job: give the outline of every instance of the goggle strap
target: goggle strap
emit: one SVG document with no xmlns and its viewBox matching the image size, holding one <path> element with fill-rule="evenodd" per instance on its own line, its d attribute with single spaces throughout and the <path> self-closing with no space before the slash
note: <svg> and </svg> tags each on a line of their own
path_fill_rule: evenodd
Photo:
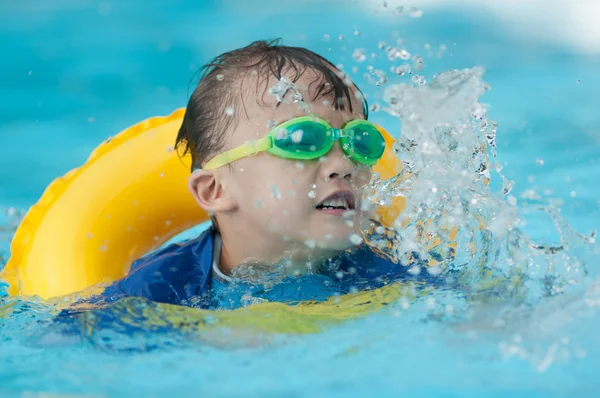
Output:
<svg viewBox="0 0 600 398">
<path fill-rule="evenodd" d="M 271 136 L 266 136 L 260 139 L 248 141 L 242 145 L 216 156 L 207 163 L 202 169 L 208 170 L 215 169 L 245 157 L 252 156 L 269 149 L 273 146 Z"/>
</svg>

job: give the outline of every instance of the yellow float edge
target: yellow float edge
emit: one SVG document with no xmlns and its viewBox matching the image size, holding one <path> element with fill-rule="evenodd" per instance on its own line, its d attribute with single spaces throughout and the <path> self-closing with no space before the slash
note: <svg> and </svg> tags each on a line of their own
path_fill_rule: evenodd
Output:
<svg viewBox="0 0 600 398">
<path fill-rule="evenodd" d="M 7 294 L 14 296 L 19 294 L 19 266 L 22 262 L 31 236 L 36 232 L 37 226 L 49 209 L 60 199 L 62 195 L 69 187 L 72 181 L 85 171 L 87 167 L 99 158 L 109 153 L 136 136 L 140 135 L 148 130 L 178 119 L 182 119 L 186 108 L 180 108 L 165 116 L 154 116 L 131 126 L 105 141 L 94 149 L 84 164 L 71 170 L 64 175 L 53 180 L 45 190 L 37 203 L 30 207 L 16 231 L 10 246 L 10 257 L 4 268 L 0 273 L 0 280 L 8 283 Z"/>
</svg>

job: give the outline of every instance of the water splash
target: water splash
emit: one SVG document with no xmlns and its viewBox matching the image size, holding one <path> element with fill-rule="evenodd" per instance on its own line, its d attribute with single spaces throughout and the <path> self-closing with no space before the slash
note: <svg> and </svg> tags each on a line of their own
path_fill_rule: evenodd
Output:
<svg viewBox="0 0 600 398">
<path fill-rule="evenodd" d="M 291 80 L 284 76 L 282 76 L 278 82 L 274 86 L 269 89 L 269 93 L 274 96 L 277 102 L 286 103 L 295 103 L 306 113 L 310 112 L 308 105 L 303 101 L 303 97 L 301 93 L 294 83 Z"/>
<path fill-rule="evenodd" d="M 414 85 L 400 84 L 387 87 L 383 96 L 388 105 L 384 110 L 400 119 L 403 125 L 402 132 L 393 149 L 403 164 L 403 171 L 393 179 L 382 181 L 375 175 L 367 194 L 374 203 L 388 206 L 397 195 L 406 198 L 406 209 L 394 223 L 390 256 L 406 264 L 420 263 L 428 272 L 443 273 L 455 284 L 460 284 L 466 295 L 480 299 L 493 297 L 533 299 L 562 292 L 568 287 L 580 283 L 590 271 L 587 266 L 591 253 L 599 253 L 593 237 L 578 234 L 562 219 L 558 207 L 549 203 L 539 206 L 552 220 L 561 240 L 559 245 L 538 245 L 518 228 L 523 224 L 516 198 L 510 195 L 513 185 L 504 175 L 496 159 L 496 138 L 498 123 L 487 118 L 487 108 L 478 100 L 491 87 L 483 81 L 484 70 L 478 68 L 441 72 L 428 84 L 423 80 Z M 492 172 L 500 178 L 501 185 L 500 194 L 491 190 Z M 371 236 L 368 240 L 373 244 L 380 238 Z"/>
</svg>

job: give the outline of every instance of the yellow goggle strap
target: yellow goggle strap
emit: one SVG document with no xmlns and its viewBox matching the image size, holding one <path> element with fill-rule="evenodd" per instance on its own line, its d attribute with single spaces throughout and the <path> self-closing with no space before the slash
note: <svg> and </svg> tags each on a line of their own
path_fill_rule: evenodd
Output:
<svg viewBox="0 0 600 398">
<path fill-rule="evenodd" d="M 271 136 L 268 135 L 260 139 L 249 141 L 237 147 L 216 156 L 207 163 L 202 169 L 209 170 L 218 168 L 245 157 L 253 156 L 261 152 L 271 149 L 273 145 Z"/>
</svg>

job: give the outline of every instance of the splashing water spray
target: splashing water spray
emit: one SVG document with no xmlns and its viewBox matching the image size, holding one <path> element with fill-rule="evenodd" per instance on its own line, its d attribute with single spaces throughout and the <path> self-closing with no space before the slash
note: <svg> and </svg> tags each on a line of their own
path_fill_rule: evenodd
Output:
<svg viewBox="0 0 600 398">
<path fill-rule="evenodd" d="M 283 75 L 278 82 L 274 86 L 269 89 L 269 94 L 273 95 L 277 101 L 285 104 L 294 103 L 298 105 L 305 113 L 309 113 L 309 108 L 307 104 L 303 101 L 303 97 L 301 93 L 294 83 L 288 78 Z"/>
<path fill-rule="evenodd" d="M 574 233 L 561 218 L 556 208 L 551 206 L 542 208 L 552 219 L 561 239 L 561 244 L 553 247 L 534 244 L 518 227 L 524 222 L 520 219 L 516 198 L 511 195 L 512 183 L 503 176 L 501 166 L 496 163 L 496 139 L 497 123 L 488 119 L 486 107 L 478 100 L 490 88 L 482 79 L 484 70 L 480 68 L 447 71 L 439 74 L 428 84 L 424 83 L 390 85 L 383 94 L 388 107 L 383 109 L 401 120 L 403 126 L 401 134 L 393 149 L 404 165 L 402 172 L 394 178 L 382 181 L 375 174 L 368 191 L 369 200 L 379 205 L 389 205 L 397 195 L 406 198 L 406 210 L 395 220 L 392 236 L 377 231 L 367 239 L 382 248 L 381 239 L 391 241 L 389 256 L 405 265 L 423 267 L 429 274 L 446 276 L 448 284 L 459 285 L 466 294 L 482 299 L 493 296 L 533 299 L 563 291 L 566 286 L 581 281 L 588 272 L 586 256 L 598 251 L 593 238 Z M 501 194 L 493 193 L 490 185 L 493 170 L 502 181 Z"/>
</svg>

